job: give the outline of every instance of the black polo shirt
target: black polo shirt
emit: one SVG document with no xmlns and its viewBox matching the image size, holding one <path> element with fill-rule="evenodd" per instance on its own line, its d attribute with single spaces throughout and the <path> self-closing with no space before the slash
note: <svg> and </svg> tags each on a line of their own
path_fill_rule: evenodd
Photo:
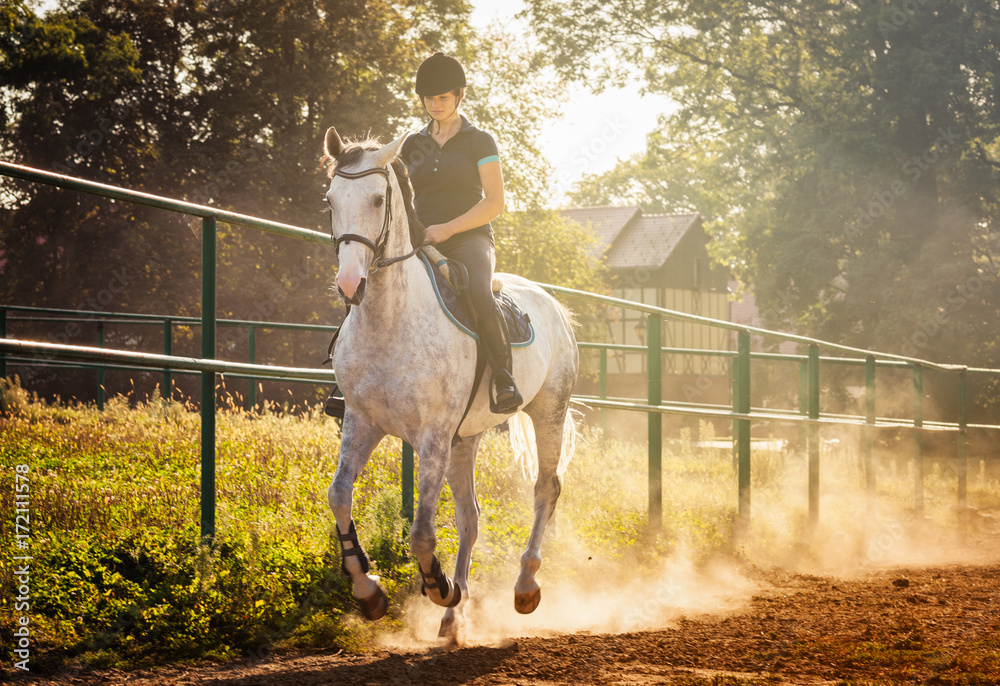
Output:
<svg viewBox="0 0 1000 686">
<path fill-rule="evenodd" d="M 459 217 L 480 202 L 484 195 L 478 168 L 482 165 L 499 159 L 497 144 L 490 134 L 473 126 L 464 116 L 460 115 L 462 124 L 458 132 L 440 147 L 430 134 L 431 122 L 419 132 L 409 136 L 403 145 L 400 156 L 406 165 L 415 194 L 414 207 L 418 217 L 425 226 L 445 223 Z M 492 235 L 491 225 L 487 224 L 470 231 Z"/>
</svg>

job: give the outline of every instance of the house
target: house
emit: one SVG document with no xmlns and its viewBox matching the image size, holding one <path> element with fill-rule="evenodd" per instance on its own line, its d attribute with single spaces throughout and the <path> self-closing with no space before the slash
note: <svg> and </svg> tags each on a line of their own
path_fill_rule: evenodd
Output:
<svg viewBox="0 0 1000 686">
<path fill-rule="evenodd" d="M 676 311 L 729 321 L 728 270 L 713 265 L 707 251 L 708 240 L 698 213 L 662 214 L 645 214 L 640 207 L 605 207 L 561 209 L 564 216 L 590 228 L 600 239 L 599 245 L 612 278 L 612 295 Z M 729 361 L 726 357 L 670 353 L 662 357 L 664 377 L 663 400 L 693 401 L 691 389 L 699 389 L 697 402 L 728 402 L 729 382 L 720 378 L 729 376 Z M 729 331 L 707 325 L 664 318 L 662 333 L 662 347 L 716 350 L 730 350 L 732 345 Z M 609 356 L 609 396 L 636 397 L 636 387 L 645 393 L 647 360 L 645 353 L 627 352 Z M 609 308 L 607 315 L 607 341 L 619 344 L 646 345 L 646 315 L 622 308 Z M 706 386 L 715 391 L 706 395 Z"/>
</svg>

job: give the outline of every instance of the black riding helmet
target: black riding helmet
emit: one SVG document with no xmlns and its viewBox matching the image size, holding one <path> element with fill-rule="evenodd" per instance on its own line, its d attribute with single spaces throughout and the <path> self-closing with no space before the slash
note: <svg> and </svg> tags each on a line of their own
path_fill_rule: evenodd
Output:
<svg viewBox="0 0 1000 686">
<path fill-rule="evenodd" d="M 457 59 L 442 52 L 436 52 L 422 62 L 418 69 L 416 79 L 416 93 L 421 96 L 432 96 L 439 95 L 467 86 L 464 69 Z"/>
</svg>

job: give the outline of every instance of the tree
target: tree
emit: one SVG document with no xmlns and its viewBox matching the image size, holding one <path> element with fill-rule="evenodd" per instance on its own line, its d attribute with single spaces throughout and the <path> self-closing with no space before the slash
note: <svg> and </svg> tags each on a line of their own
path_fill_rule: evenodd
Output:
<svg viewBox="0 0 1000 686">
<path fill-rule="evenodd" d="M 794 329 L 844 343 L 953 362 L 1000 365 L 991 325 L 1000 315 L 998 211 L 1000 170 L 1000 100 L 994 85 L 1000 70 L 1000 28 L 994 3 L 979 1 L 957 4 L 936 0 L 908 3 L 807 1 L 790 5 L 766 1 L 645 3 L 583 0 L 528 0 L 528 11 L 553 63 L 565 76 L 603 85 L 638 74 L 647 90 L 668 94 L 679 104 L 677 112 L 663 116 L 645 151 L 605 176 L 588 178 L 577 191 L 577 201 L 635 201 L 650 209 L 694 208 L 705 214 L 717 254 L 755 294 L 769 325 Z"/>
<path fill-rule="evenodd" d="M 329 1 L 209 0 L 198 3 L 157 3 L 146 0 L 90 0 L 62 4 L 63 9 L 37 18 L 21 0 L 1 0 L 0 15 L 5 31 L 0 42 L 3 116 L 0 149 L 5 160 L 323 230 L 320 198 L 325 180 L 318 167 L 324 132 L 331 123 L 346 131 L 392 132 L 411 113 L 412 101 L 401 96 L 422 56 L 465 25 L 469 7 L 460 0 L 418 0 L 403 4 Z M 197 220 L 43 186 L 5 181 L 0 234 L 0 303 L 196 315 L 200 313 L 200 240 Z M 221 224 L 219 244 L 219 316 L 335 323 L 340 311 L 327 290 L 333 270 L 332 250 Z M 281 355 L 283 361 L 313 365 L 326 341 L 271 337 L 260 359 Z M 246 359 L 245 335 L 220 330 L 220 355 Z M 103 298 L 112 279 L 124 277 L 129 283 L 111 299 Z"/>
</svg>

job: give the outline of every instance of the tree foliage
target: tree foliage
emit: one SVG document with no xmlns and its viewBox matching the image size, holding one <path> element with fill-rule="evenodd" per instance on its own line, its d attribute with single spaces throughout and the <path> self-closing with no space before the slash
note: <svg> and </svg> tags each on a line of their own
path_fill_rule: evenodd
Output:
<svg viewBox="0 0 1000 686">
<path fill-rule="evenodd" d="M 962 363 L 1000 363 L 992 329 L 1000 314 L 998 214 L 1000 179 L 1000 13 L 993 2 L 833 2 L 818 0 L 796 3 L 710 1 L 665 3 L 581 0 L 528 0 L 528 10 L 555 66 L 565 75 L 599 85 L 638 75 L 647 90 L 671 95 L 679 107 L 661 117 L 659 129 L 649 136 L 647 150 L 605 175 L 587 178 L 576 191 L 577 202 L 637 202 L 652 210 L 698 209 L 715 239 L 715 252 L 755 294 L 769 325 L 789 327 L 846 343 Z"/>
<path fill-rule="evenodd" d="M 334 124 L 345 136 L 389 138 L 421 124 L 425 115 L 412 87 L 416 66 L 437 48 L 459 55 L 468 66 L 472 83 L 466 109 L 473 121 L 495 134 L 502 149 L 510 212 L 496 223 L 500 267 L 543 281 L 597 288 L 600 270 L 577 229 L 544 211 L 550 171 L 535 134 L 558 109 L 562 91 L 558 74 L 541 69 L 537 50 L 499 25 L 474 33 L 468 25 L 469 5 L 463 0 L 308 0 L 205 0 L 159 3 L 148 0 L 72 0 L 39 17 L 24 0 L 0 0 L 0 157 L 34 167 L 325 231 L 321 198 L 326 181 L 318 165 L 325 129 Z M 0 303 L 183 315 L 200 315 L 201 227 L 197 219 L 4 178 L 0 183 Z M 238 319 L 337 323 L 343 312 L 328 287 L 335 268 L 331 249 L 220 224 L 218 253 L 218 315 Z M 327 341 L 266 334 L 257 342 L 258 359 L 314 366 Z M 106 344 L 159 349 L 159 332 L 152 329 L 109 328 Z M 236 359 L 247 358 L 246 331 L 224 327 L 219 330 L 219 355 Z M 177 328 L 175 351 L 198 355 L 194 330 Z M 71 343 L 91 343 L 93 332 L 85 326 L 69 337 Z"/>
<path fill-rule="evenodd" d="M 218 0 L 164 4 L 145 0 L 91 0 L 63 3 L 60 10 L 38 17 L 20 0 L 1 0 L 0 19 L 5 29 L 0 44 L 0 100 L 3 110 L 0 150 L 4 160 L 322 230 L 321 198 L 325 180 L 318 165 L 325 128 L 387 135 L 412 114 L 412 101 L 405 96 L 419 60 L 465 24 L 469 7 L 461 0 L 416 0 L 407 3 L 322 1 Z M 196 219 L 43 186 L 4 180 L 0 229 L 0 303 L 190 315 L 200 314 L 200 227 Z M 342 311 L 327 289 L 335 267 L 330 249 L 220 224 L 218 315 L 239 318 L 334 323 Z M 261 357 L 314 366 L 323 340 L 293 343 L 287 337 L 270 337 L 258 347 Z M 246 333 L 222 328 L 219 354 L 246 359 Z M 110 333 L 110 346 L 125 345 L 121 334 Z M 144 337 L 132 331 L 132 343 Z"/>
</svg>

